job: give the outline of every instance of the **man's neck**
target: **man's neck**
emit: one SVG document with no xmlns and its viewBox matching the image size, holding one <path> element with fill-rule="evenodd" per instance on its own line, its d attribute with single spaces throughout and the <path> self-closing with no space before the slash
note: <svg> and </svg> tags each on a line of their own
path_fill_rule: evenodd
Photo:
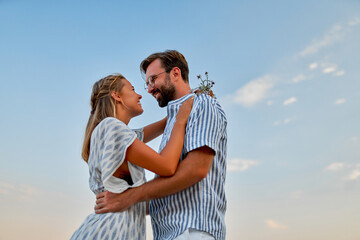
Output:
<svg viewBox="0 0 360 240">
<path fill-rule="evenodd" d="M 177 86 L 175 95 L 175 99 L 174 100 L 178 99 L 190 93 L 191 88 L 190 88 L 189 84 L 185 83 L 187 84 L 183 84 L 179 86 Z"/>
</svg>

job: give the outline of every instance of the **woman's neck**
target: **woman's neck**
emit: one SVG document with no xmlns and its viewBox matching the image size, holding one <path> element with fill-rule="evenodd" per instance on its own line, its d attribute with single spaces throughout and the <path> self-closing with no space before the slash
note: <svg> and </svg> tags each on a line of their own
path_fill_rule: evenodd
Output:
<svg viewBox="0 0 360 240">
<path fill-rule="evenodd" d="M 117 104 L 116 111 L 116 118 L 118 119 L 127 125 L 130 121 L 132 117 L 129 114 L 127 110 L 126 112 L 126 108 L 125 110 L 120 104 Z"/>
</svg>

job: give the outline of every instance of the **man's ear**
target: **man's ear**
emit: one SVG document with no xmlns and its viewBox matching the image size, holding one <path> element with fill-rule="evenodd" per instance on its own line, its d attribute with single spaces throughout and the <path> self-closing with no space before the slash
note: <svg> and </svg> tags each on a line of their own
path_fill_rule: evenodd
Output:
<svg viewBox="0 0 360 240">
<path fill-rule="evenodd" d="M 171 72 L 171 73 L 173 76 L 175 81 L 180 80 L 181 78 L 181 71 L 178 67 L 174 67 Z"/>
<path fill-rule="evenodd" d="M 119 94 L 117 92 L 113 91 L 111 93 L 111 97 L 116 101 L 117 101 L 121 102 L 121 98 Z"/>
</svg>

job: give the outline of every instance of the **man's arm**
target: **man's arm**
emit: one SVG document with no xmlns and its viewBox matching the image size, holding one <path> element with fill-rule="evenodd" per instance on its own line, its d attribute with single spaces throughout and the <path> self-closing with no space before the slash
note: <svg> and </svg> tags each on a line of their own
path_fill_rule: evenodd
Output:
<svg viewBox="0 0 360 240">
<path fill-rule="evenodd" d="M 146 143 L 154 139 L 162 134 L 166 125 L 167 117 L 163 118 L 163 119 L 148 125 L 143 128 L 144 136 L 143 142 Z"/>
<path fill-rule="evenodd" d="M 180 163 L 175 174 L 170 177 L 160 177 L 146 183 L 136 188 L 132 188 L 122 193 L 118 194 L 109 192 L 105 192 L 98 194 L 95 208 L 95 212 L 99 214 L 103 213 L 123 211 L 138 202 L 146 201 L 170 195 L 183 190 L 193 185 L 206 177 L 212 164 L 212 161 L 215 153 L 212 149 L 206 146 L 203 146 L 192 151 L 187 154 L 186 158 L 182 161 Z"/>
</svg>

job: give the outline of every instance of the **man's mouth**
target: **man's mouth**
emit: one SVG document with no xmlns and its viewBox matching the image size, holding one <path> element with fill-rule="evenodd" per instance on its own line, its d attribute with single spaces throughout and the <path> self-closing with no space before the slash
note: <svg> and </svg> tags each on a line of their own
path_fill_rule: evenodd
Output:
<svg viewBox="0 0 360 240">
<path fill-rule="evenodd" d="M 153 94 L 153 96 L 157 99 L 160 94 L 161 94 L 159 90 L 156 90 Z"/>
</svg>

